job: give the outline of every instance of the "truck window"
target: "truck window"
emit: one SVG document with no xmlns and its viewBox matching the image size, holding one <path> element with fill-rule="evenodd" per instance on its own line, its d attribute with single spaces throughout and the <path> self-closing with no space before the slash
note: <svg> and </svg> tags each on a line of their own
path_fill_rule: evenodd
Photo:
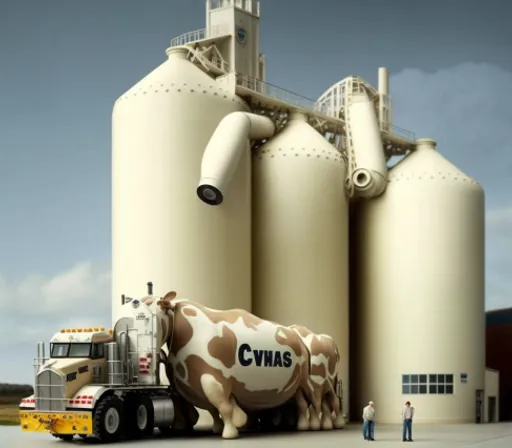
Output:
<svg viewBox="0 0 512 448">
<path fill-rule="evenodd" d="M 93 344 L 91 357 L 92 359 L 103 358 L 104 356 L 104 343 L 95 343 L 97 344 Z"/>
<path fill-rule="evenodd" d="M 68 357 L 73 358 L 89 358 L 91 355 L 91 344 L 89 343 L 71 343 Z"/>
<path fill-rule="evenodd" d="M 53 343 L 52 345 L 51 343 L 50 356 L 52 358 L 63 358 L 68 357 L 69 350 L 70 344 L 68 343 Z"/>
<path fill-rule="evenodd" d="M 87 358 L 91 357 L 91 343 L 53 343 L 50 350 L 51 358 Z"/>
</svg>

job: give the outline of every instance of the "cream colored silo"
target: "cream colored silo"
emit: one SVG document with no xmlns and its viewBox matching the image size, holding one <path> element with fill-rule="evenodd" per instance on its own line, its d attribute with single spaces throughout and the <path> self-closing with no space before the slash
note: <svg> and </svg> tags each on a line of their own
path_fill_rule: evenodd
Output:
<svg viewBox="0 0 512 448">
<path fill-rule="evenodd" d="M 250 207 L 250 158 L 248 152 L 243 153 L 230 184 L 231 192 L 220 207 L 210 207 L 197 197 L 196 190 L 200 173 L 202 156 L 212 135 L 223 118 L 232 112 L 249 110 L 244 102 L 225 89 L 186 58 L 186 48 L 168 49 L 169 59 L 140 81 L 117 100 L 113 113 L 112 196 L 112 247 L 113 319 L 115 323 L 122 293 L 134 298 L 146 295 L 146 282 L 153 281 L 156 295 L 162 295 L 171 290 L 177 291 L 179 297 L 186 297 L 220 309 L 236 307 L 250 309 L 251 292 Z"/>
<path fill-rule="evenodd" d="M 343 382 L 344 398 L 344 409 L 348 409 L 348 202 L 345 192 L 346 167 L 340 153 L 306 122 L 303 115 L 294 113 L 285 128 L 256 151 L 253 158 L 253 312 L 259 316 L 287 325 L 298 324 L 308 326 L 313 332 L 329 334 L 336 340 L 341 357 L 339 371 Z"/>
<path fill-rule="evenodd" d="M 415 422 L 470 422 L 475 420 L 476 391 L 484 388 L 485 358 L 484 307 L 484 194 L 480 185 L 455 167 L 436 151 L 433 139 L 417 140 L 417 149 L 390 170 L 387 190 L 381 197 L 359 203 L 355 208 L 357 217 L 351 229 L 351 238 L 355 238 L 351 263 L 351 280 L 354 284 L 353 299 L 355 321 L 351 322 L 352 379 L 359 384 L 354 384 L 352 415 L 357 414 L 369 400 L 374 400 L 377 411 L 377 422 L 399 422 L 401 408 L 406 400 L 411 401 L 416 410 Z"/>
</svg>

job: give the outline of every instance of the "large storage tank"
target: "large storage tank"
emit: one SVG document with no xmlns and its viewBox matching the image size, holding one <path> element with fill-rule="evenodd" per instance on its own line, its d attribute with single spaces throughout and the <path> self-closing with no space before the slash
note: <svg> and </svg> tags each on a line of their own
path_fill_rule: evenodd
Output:
<svg viewBox="0 0 512 448">
<path fill-rule="evenodd" d="M 343 382 L 344 400 L 344 413 L 348 408 L 348 208 L 344 185 L 346 168 L 340 153 L 309 125 L 302 114 L 293 114 L 287 126 L 275 137 L 271 139 L 255 152 L 253 161 L 253 312 L 260 316 L 286 325 L 299 324 L 309 327 L 313 332 L 330 334 L 336 341 L 341 357 L 339 371 Z"/>
<path fill-rule="evenodd" d="M 360 415 L 362 408 L 370 400 L 375 401 L 378 422 L 396 422 L 400 417 L 400 410 L 406 400 L 411 401 L 416 410 L 416 422 L 475 422 L 477 390 L 484 389 L 485 361 L 484 282 L 484 194 L 480 185 L 460 171 L 437 152 L 433 139 L 418 140 L 417 149 L 390 170 L 388 188 L 382 197 L 359 203 L 355 209 L 357 216 L 350 233 L 354 239 L 351 277 L 354 287 L 351 305 L 357 318 L 351 322 L 352 380 L 359 383 L 354 385 L 352 415 Z"/>
<path fill-rule="evenodd" d="M 237 307 L 250 309 L 251 286 L 250 279 L 250 158 L 247 153 L 242 158 L 232 181 L 231 192 L 221 207 L 211 207 L 200 201 L 196 194 L 197 182 L 200 176 L 201 158 L 209 140 L 221 119 L 231 112 L 249 110 L 243 101 L 231 94 L 187 59 L 185 49 L 168 49 L 168 59 L 118 99 L 113 110 L 112 199 L 112 229 L 113 249 L 112 254 L 113 316 L 116 320 L 122 292 L 132 297 L 145 296 L 147 281 L 153 281 L 156 294 L 162 295 L 171 290 L 176 290 L 179 297 L 187 297 L 215 308 Z"/>
</svg>

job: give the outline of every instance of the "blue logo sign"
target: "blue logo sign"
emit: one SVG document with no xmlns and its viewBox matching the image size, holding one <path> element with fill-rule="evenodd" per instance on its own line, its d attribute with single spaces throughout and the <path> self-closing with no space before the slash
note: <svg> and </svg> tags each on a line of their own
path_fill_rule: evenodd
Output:
<svg viewBox="0 0 512 448">
<path fill-rule="evenodd" d="M 238 359 L 241 366 L 248 367 L 254 363 L 257 367 L 282 367 L 289 368 L 292 364 L 292 354 L 288 351 L 283 352 L 271 350 L 253 350 L 249 344 L 241 344 L 238 350 Z"/>
<path fill-rule="evenodd" d="M 247 34 L 246 30 L 244 28 L 236 26 L 236 37 L 239 43 L 243 44 L 245 42 Z"/>
</svg>

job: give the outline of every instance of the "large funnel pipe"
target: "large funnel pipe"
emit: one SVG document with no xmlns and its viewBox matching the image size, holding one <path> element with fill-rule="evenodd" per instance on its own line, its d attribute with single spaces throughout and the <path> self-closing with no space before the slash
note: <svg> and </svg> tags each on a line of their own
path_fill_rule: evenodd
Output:
<svg viewBox="0 0 512 448">
<path fill-rule="evenodd" d="M 201 177 L 197 190 L 197 194 L 202 201 L 210 205 L 220 205 L 223 201 L 224 195 L 238 164 L 238 163 L 250 140 L 259 140 L 271 137 L 275 132 L 275 126 L 272 120 L 266 117 L 250 113 L 240 112 L 235 112 L 226 116 L 219 124 L 206 147 L 201 164 Z"/>
<path fill-rule="evenodd" d="M 367 198 L 376 197 L 383 193 L 387 184 L 387 173 L 388 173 L 378 119 L 376 115 L 373 103 L 365 93 L 354 93 L 348 109 L 350 116 L 351 137 L 356 159 L 357 169 L 353 172 L 352 177 L 354 188 L 358 196 Z"/>
</svg>

